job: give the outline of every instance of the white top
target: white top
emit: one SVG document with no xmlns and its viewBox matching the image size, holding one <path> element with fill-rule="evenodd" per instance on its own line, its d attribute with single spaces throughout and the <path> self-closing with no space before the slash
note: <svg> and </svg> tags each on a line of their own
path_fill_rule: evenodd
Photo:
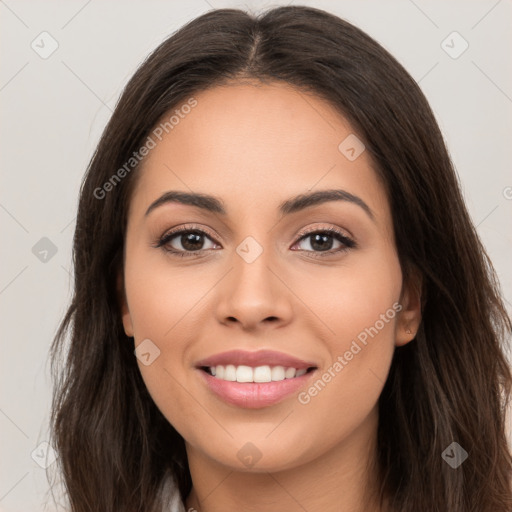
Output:
<svg viewBox="0 0 512 512">
<path fill-rule="evenodd" d="M 187 512 L 184 504 L 181 499 L 180 493 L 177 484 L 173 480 L 169 479 L 164 485 L 162 490 L 162 494 L 163 500 L 165 505 L 163 510 L 166 512 Z"/>
</svg>

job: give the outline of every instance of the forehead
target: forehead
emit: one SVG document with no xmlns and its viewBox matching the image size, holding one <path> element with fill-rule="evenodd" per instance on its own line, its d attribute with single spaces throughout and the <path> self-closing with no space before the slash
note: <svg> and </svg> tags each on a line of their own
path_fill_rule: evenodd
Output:
<svg viewBox="0 0 512 512">
<path fill-rule="evenodd" d="M 234 83 L 210 89 L 194 95 L 195 107 L 183 109 L 179 106 L 162 118 L 164 124 L 174 113 L 173 122 L 160 130 L 160 139 L 153 137 L 156 143 L 143 163 L 132 200 L 132 208 L 141 209 L 167 190 L 180 190 L 206 193 L 221 196 L 229 209 L 230 203 L 235 207 L 242 202 L 246 205 L 277 205 L 288 197 L 318 189 L 341 188 L 364 198 L 376 208 L 386 208 L 385 196 L 366 150 L 353 161 L 344 152 L 343 140 L 357 141 L 355 133 L 348 122 L 326 101 L 286 84 Z"/>
</svg>

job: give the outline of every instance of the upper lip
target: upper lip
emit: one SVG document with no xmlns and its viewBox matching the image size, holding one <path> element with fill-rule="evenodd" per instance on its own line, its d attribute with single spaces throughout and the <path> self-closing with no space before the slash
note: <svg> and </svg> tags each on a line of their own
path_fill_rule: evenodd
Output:
<svg viewBox="0 0 512 512">
<path fill-rule="evenodd" d="M 275 366 L 292 367 L 298 369 L 305 369 L 318 366 L 313 362 L 305 361 L 285 353 L 268 350 L 252 351 L 234 350 L 216 354 L 211 356 L 198 362 L 196 365 L 197 368 L 204 367 L 213 367 L 219 365 L 226 365 L 231 364 L 236 366 L 243 365 L 254 367 L 262 366 L 266 365 L 271 366 Z"/>
</svg>

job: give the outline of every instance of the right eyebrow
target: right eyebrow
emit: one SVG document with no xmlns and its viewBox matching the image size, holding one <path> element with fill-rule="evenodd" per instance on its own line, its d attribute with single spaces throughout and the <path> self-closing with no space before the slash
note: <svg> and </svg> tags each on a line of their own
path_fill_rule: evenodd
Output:
<svg viewBox="0 0 512 512">
<path fill-rule="evenodd" d="M 226 211 L 221 200 L 213 196 L 205 194 L 183 192 L 177 191 L 168 191 L 161 196 L 149 206 L 145 214 L 146 217 L 151 211 L 160 206 L 169 203 L 177 202 L 186 205 L 194 206 L 211 212 L 226 215 Z"/>
</svg>

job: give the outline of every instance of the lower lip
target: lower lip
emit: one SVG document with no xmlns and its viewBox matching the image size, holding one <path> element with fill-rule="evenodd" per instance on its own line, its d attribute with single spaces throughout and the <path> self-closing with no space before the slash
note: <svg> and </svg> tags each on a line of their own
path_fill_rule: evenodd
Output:
<svg viewBox="0 0 512 512">
<path fill-rule="evenodd" d="M 241 383 L 223 380 L 215 377 L 200 369 L 198 370 L 211 391 L 227 403 L 244 408 L 254 409 L 266 407 L 277 404 L 289 396 L 297 392 L 309 380 L 316 370 L 313 370 L 299 377 L 265 383 Z"/>
</svg>

